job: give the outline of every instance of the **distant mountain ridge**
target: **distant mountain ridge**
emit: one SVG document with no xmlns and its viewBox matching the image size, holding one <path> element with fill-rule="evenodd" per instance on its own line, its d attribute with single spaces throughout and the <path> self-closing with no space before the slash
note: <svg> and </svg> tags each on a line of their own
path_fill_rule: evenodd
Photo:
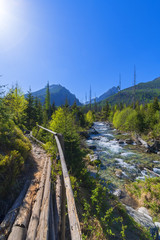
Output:
<svg viewBox="0 0 160 240">
<path fill-rule="evenodd" d="M 60 106 L 64 104 L 65 104 L 66 100 L 67 100 L 69 105 L 73 105 L 73 104 L 75 101 L 78 106 L 82 105 L 79 100 L 78 100 L 74 94 L 73 94 L 67 89 L 59 84 L 58 85 L 54 84 L 53 84 L 49 86 L 50 92 L 50 103 L 52 104 L 54 102 L 56 106 Z M 32 96 L 34 97 L 38 97 L 43 105 L 45 101 L 46 89 L 46 87 L 44 88 L 34 92 L 32 92 Z M 28 94 L 25 94 L 25 98 L 27 95 Z"/>
<path fill-rule="evenodd" d="M 97 98 L 97 102 L 99 102 L 106 99 L 107 98 L 117 93 L 118 93 L 118 88 L 114 86 L 113 87 L 99 97 Z"/>
<path fill-rule="evenodd" d="M 140 83 L 136 85 L 136 91 L 135 100 L 140 102 L 138 103 L 142 104 L 147 103 L 153 101 L 154 97 L 158 97 L 159 101 L 160 99 L 160 77 L 157 78 L 151 81 L 144 83 Z M 107 98 L 108 102 L 112 105 L 120 103 L 124 104 L 124 103 L 128 105 L 132 103 L 133 102 L 134 90 L 134 86 L 127 88 Z M 104 101 L 102 101 L 101 104 L 104 104 Z"/>
<path fill-rule="evenodd" d="M 91 103 L 94 103 L 96 99 L 96 101 L 97 103 L 102 101 L 111 96 L 117 93 L 118 92 L 118 88 L 114 86 L 112 88 L 108 90 L 104 93 L 98 97 L 94 98 L 95 99 L 91 99 Z M 89 101 L 87 101 L 86 104 L 89 104 Z"/>
</svg>

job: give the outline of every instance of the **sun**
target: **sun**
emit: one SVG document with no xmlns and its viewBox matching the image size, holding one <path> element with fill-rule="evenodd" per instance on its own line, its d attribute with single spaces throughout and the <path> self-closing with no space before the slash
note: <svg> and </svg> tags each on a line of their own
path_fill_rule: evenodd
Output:
<svg viewBox="0 0 160 240">
<path fill-rule="evenodd" d="M 12 26 L 10 26 L 12 22 L 12 17 L 11 8 L 7 0 L 0 0 L 0 29 L 2 32 L 2 33 L 6 31 L 7 31 L 8 28 Z"/>
</svg>

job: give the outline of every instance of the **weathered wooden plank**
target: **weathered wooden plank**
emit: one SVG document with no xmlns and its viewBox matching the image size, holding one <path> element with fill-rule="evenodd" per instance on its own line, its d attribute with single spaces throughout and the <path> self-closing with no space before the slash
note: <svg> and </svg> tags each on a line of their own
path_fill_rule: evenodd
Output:
<svg viewBox="0 0 160 240">
<path fill-rule="evenodd" d="M 55 137 L 57 144 L 60 156 L 61 163 L 63 175 L 65 187 L 66 189 L 67 203 L 68 209 L 68 213 L 70 225 L 70 230 L 72 239 L 81 240 L 82 238 L 82 237 L 79 220 L 78 217 L 73 193 L 69 176 L 67 168 L 65 161 L 64 154 L 62 150 L 62 148 L 59 139 L 60 136 L 55 135 Z"/>
<path fill-rule="evenodd" d="M 44 145 L 44 143 L 40 141 L 32 135 L 32 131 L 30 134 L 30 137 L 40 144 L 43 145 Z"/>
<path fill-rule="evenodd" d="M 24 197 L 29 186 L 30 182 L 31 181 L 27 180 L 20 194 L 14 203 L 12 207 L 7 214 L 4 219 L 0 226 L 0 239 L 3 240 L 7 239 L 8 236 L 11 230 L 13 224 L 15 220 L 19 210 L 19 208 L 22 203 Z"/>
<path fill-rule="evenodd" d="M 61 231 L 60 238 L 61 240 L 65 240 L 65 233 L 66 217 L 66 190 L 65 188 L 63 176 L 62 177 L 62 191 L 61 206 L 61 228 L 60 226 Z"/>
<path fill-rule="evenodd" d="M 50 202 L 50 198 L 51 182 L 51 178 L 50 180 L 51 174 L 51 162 L 49 158 L 49 160 L 47 169 L 47 173 L 45 185 L 43 198 L 42 203 L 41 212 L 40 216 L 39 225 L 37 231 L 36 240 L 47 240 L 49 237 L 49 216 Z"/>
<path fill-rule="evenodd" d="M 59 235 L 61 240 L 65 240 L 65 233 L 66 217 L 66 190 L 65 188 L 63 174 L 61 177 L 61 218 L 60 229 L 60 233 Z M 64 140 L 62 135 L 61 134 L 57 134 L 58 139 L 60 143 L 63 154 L 64 154 L 65 151 L 64 146 Z"/>
<path fill-rule="evenodd" d="M 58 133 L 52 131 L 52 130 L 45 128 L 39 125 L 36 126 L 41 127 L 39 128 L 43 129 L 55 135 Z"/>
<path fill-rule="evenodd" d="M 60 235 L 59 232 L 60 234 L 61 218 L 61 203 L 62 193 L 62 189 L 61 176 L 59 175 L 57 175 L 56 180 L 55 194 L 54 209 L 54 216 L 55 230 L 55 234 L 56 240 L 58 240 Z"/>
<path fill-rule="evenodd" d="M 39 221 L 40 212 L 42 203 L 44 188 L 46 175 L 47 165 L 47 157 L 44 164 L 44 166 L 42 174 L 40 183 L 39 188 L 35 202 L 33 207 L 32 214 L 29 224 L 27 234 L 26 240 L 31 240 L 35 239 L 37 233 L 37 229 Z"/>
<path fill-rule="evenodd" d="M 54 218 L 53 205 L 52 194 L 50 194 L 50 207 L 49 212 L 50 216 L 49 221 L 50 219 L 49 226 L 49 240 L 56 240 L 55 231 L 55 225 Z"/>
<path fill-rule="evenodd" d="M 26 194 L 24 200 L 23 198 L 23 203 L 21 206 L 18 214 L 14 224 L 13 226 L 10 234 L 8 240 L 14 240 L 16 239 L 21 240 L 25 239 L 27 231 L 27 228 L 29 223 L 30 215 L 31 217 L 32 203 L 33 199 L 36 193 L 36 187 L 37 183 L 34 181 L 33 181 L 30 186 Z"/>
</svg>

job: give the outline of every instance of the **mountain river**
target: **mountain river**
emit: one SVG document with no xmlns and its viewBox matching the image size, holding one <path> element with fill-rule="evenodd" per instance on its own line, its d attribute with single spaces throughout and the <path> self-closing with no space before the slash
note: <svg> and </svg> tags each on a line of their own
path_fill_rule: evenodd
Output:
<svg viewBox="0 0 160 240">
<path fill-rule="evenodd" d="M 145 179 L 145 177 L 154 177 L 156 176 L 143 169 L 148 167 L 150 164 L 150 169 L 156 173 L 160 175 L 160 156 L 156 154 L 150 154 L 140 151 L 138 147 L 135 143 L 129 145 L 125 143 L 120 144 L 118 140 L 117 141 L 115 137 L 117 133 L 116 129 L 112 129 L 109 124 L 102 122 L 95 122 L 92 129 L 96 129 L 96 133 L 93 134 L 91 130 L 90 139 L 86 141 L 89 147 L 94 149 L 94 154 L 90 157 L 94 159 L 98 158 L 101 162 L 99 173 L 101 178 L 106 181 L 108 180 L 112 183 L 110 185 L 112 190 L 119 188 L 122 189 L 124 188 L 124 184 L 129 180 L 134 181 L 137 179 Z M 91 174 L 94 175 L 96 172 L 91 170 Z"/>
</svg>

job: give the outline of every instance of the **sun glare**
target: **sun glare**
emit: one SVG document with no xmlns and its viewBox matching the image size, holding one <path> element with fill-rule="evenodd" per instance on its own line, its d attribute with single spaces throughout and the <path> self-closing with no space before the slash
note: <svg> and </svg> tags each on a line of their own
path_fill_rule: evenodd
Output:
<svg viewBox="0 0 160 240">
<path fill-rule="evenodd" d="M 25 22 L 25 13 L 23 16 L 24 10 L 23 3 L 25 3 L 21 0 L 0 0 L 0 48 L 5 51 L 6 50 L 13 48 L 13 46 L 17 45 L 24 37 L 26 35 L 27 29 L 27 25 Z"/>
<path fill-rule="evenodd" d="M 1 37 L 5 38 L 9 33 L 13 27 L 15 21 L 15 17 L 12 10 L 12 6 L 11 2 L 13 1 L 1 0 L 0 1 L 0 33 Z M 9 3 L 10 1 L 10 5 Z"/>
</svg>

